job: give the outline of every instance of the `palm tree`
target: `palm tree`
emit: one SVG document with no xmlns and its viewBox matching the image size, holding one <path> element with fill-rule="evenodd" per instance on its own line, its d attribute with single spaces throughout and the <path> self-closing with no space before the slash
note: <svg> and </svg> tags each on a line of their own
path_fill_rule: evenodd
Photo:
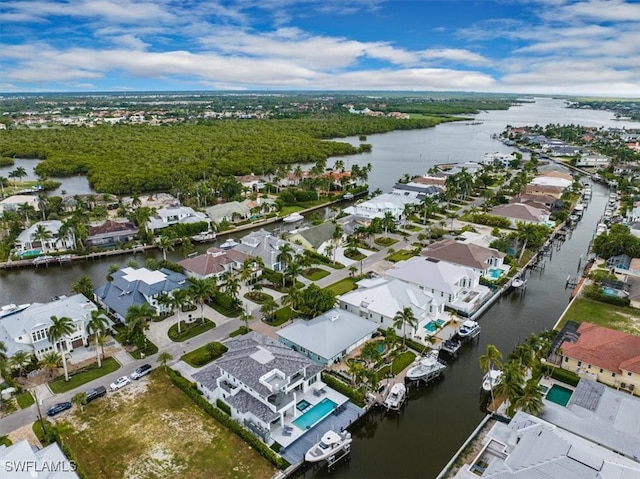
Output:
<svg viewBox="0 0 640 479">
<path fill-rule="evenodd" d="M 233 298 L 238 300 L 238 294 L 240 287 L 240 282 L 238 277 L 234 275 L 231 271 L 228 271 L 223 274 L 224 285 L 223 288 L 224 288 L 224 292 Z"/>
<path fill-rule="evenodd" d="M 53 234 L 48 230 L 44 224 L 41 223 L 36 226 L 35 230 L 32 234 L 31 237 L 34 242 L 40 242 L 40 246 L 44 249 L 45 242 L 53 238 Z"/>
<path fill-rule="evenodd" d="M 167 363 L 175 358 L 168 352 L 167 351 L 163 351 L 158 355 L 157 362 L 162 366 L 165 371 L 167 370 Z"/>
<path fill-rule="evenodd" d="M 204 325 L 204 304 L 216 294 L 216 284 L 210 279 L 197 279 L 191 278 L 190 280 L 191 284 L 188 289 L 191 298 L 200 305 L 201 313 L 201 321 Z"/>
<path fill-rule="evenodd" d="M 526 383 L 521 392 L 520 396 L 515 399 L 513 404 L 515 408 L 536 416 L 541 413 L 544 408 L 542 399 L 543 395 L 536 378 L 531 378 Z"/>
<path fill-rule="evenodd" d="M 290 262 L 287 266 L 286 270 L 283 271 L 283 277 L 290 276 L 292 283 L 292 287 L 296 287 L 296 279 L 299 274 L 301 274 L 302 270 L 301 266 L 294 262 Z"/>
<path fill-rule="evenodd" d="M 407 347 L 406 346 L 406 326 L 408 325 L 415 329 L 417 326 L 418 321 L 410 307 L 404 307 L 402 310 L 397 312 L 393 319 L 393 326 L 397 329 L 403 328 L 403 348 Z"/>
<path fill-rule="evenodd" d="M 39 362 L 40 366 L 46 369 L 50 369 L 51 373 L 50 374 L 50 379 L 52 379 L 55 374 L 55 370 L 57 370 L 61 361 L 61 355 L 53 350 L 42 355 L 42 357 Z"/>
<path fill-rule="evenodd" d="M 105 331 L 106 327 L 109 323 L 109 319 L 102 311 L 98 310 L 92 310 L 91 313 L 91 318 L 88 322 L 86 326 L 87 332 L 89 334 L 93 334 L 95 343 L 97 360 L 98 364 L 98 368 L 101 368 L 101 352 L 99 347 L 99 337 L 103 335 Z"/>
<path fill-rule="evenodd" d="M 277 255 L 277 259 L 280 263 L 280 270 L 284 271 L 285 267 L 292 261 L 294 255 L 294 251 L 292 246 L 288 243 L 284 243 L 278 248 L 279 254 Z M 283 276 L 283 288 L 285 287 L 284 280 Z"/>
<path fill-rule="evenodd" d="M 502 369 L 502 354 L 494 344 L 488 344 L 485 354 L 480 356 L 478 360 L 481 370 L 486 373 L 494 369 Z M 494 400 L 493 381 L 489 380 L 490 388 L 491 402 L 495 401 Z"/>
<path fill-rule="evenodd" d="M 80 407 L 83 412 L 84 408 L 87 402 L 86 392 L 78 392 L 71 398 L 71 402 L 75 405 Z"/>
<path fill-rule="evenodd" d="M 26 177 L 28 175 L 24 167 L 20 166 L 18 166 L 13 170 L 9 173 L 9 177 L 12 178 L 16 178 L 20 179 L 20 183 L 22 184 L 22 178 Z"/>
<path fill-rule="evenodd" d="M 178 319 L 178 335 L 182 334 L 181 333 L 181 313 L 184 307 L 190 304 L 189 297 L 189 291 L 185 288 L 173 290 L 173 295 L 171 296 L 172 302 L 172 308 L 177 309 Z"/>
<path fill-rule="evenodd" d="M 270 320 L 275 312 L 278 308 L 278 305 L 274 299 L 270 298 L 261 305 L 260 312 L 266 320 Z"/>
<path fill-rule="evenodd" d="M 163 258 L 166 262 L 167 258 L 167 251 L 173 251 L 174 249 L 174 244 L 173 240 L 166 236 L 163 235 L 158 238 L 156 242 L 158 246 L 162 251 L 163 255 Z"/>
<path fill-rule="evenodd" d="M 4 371 L 7 365 L 8 358 L 6 352 L 7 354 L 7 348 L 4 342 L 0 341 L 0 371 Z"/>
<path fill-rule="evenodd" d="M 249 322 L 252 318 L 252 316 L 246 312 L 244 311 L 243 311 L 240 318 L 241 320 L 244 324 L 245 331 L 247 331 L 248 333 L 249 327 Z"/>
<path fill-rule="evenodd" d="M 25 367 L 31 363 L 32 358 L 32 354 L 26 351 L 19 350 L 9 359 L 8 363 L 9 367 L 14 370 L 18 369 L 18 376 L 22 376 L 24 372 Z"/>
<path fill-rule="evenodd" d="M 52 323 L 48 331 L 49 340 L 54 343 L 62 358 L 65 377 L 65 381 L 68 381 L 69 379 L 66 361 L 66 355 L 62 347 L 64 337 L 70 335 L 76 330 L 72 319 L 68 317 L 61 317 L 51 316 Z"/>
<path fill-rule="evenodd" d="M 139 334 L 144 334 L 144 331 L 147 329 L 149 320 L 150 320 L 156 316 L 156 309 L 146 302 L 142 304 L 139 304 L 130 306 L 127 311 L 125 321 L 127 328 L 128 336 L 128 340 L 130 340 L 135 336 Z"/>
<path fill-rule="evenodd" d="M 382 219 L 381 223 L 384 229 L 385 235 L 385 237 L 388 237 L 388 232 L 389 230 L 393 230 L 395 227 L 395 218 L 391 212 L 387 211 Z"/>
<path fill-rule="evenodd" d="M 522 394 L 525 377 L 523 369 L 520 363 L 516 361 L 511 361 L 503 366 L 501 380 L 496 386 L 496 394 L 504 395 L 509 404 L 508 412 L 509 416 L 512 416 L 515 410 L 515 402 Z"/>
<path fill-rule="evenodd" d="M 89 276 L 85 275 L 81 277 L 77 281 L 73 283 L 71 288 L 74 293 L 78 294 L 82 294 L 90 300 L 93 296 L 93 282 Z"/>
</svg>

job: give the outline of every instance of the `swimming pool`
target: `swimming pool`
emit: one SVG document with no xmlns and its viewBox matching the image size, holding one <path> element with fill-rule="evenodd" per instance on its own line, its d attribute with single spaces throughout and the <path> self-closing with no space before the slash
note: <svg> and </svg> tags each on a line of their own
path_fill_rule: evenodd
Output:
<svg viewBox="0 0 640 479">
<path fill-rule="evenodd" d="M 377 348 L 376 348 L 379 354 L 383 354 L 385 352 L 386 348 L 385 342 L 381 341 L 377 344 Z"/>
<path fill-rule="evenodd" d="M 490 269 L 489 271 L 491 278 L 496 279 L 497 279 L 503 274 L 503 270 L 501 269 L 493 268 L 495 269 Z"/>
<path fill-rule="evenodd" d="M 618 291 L 610 287 L 603 287 L 602 290 L 602 294 L 604 295 L 616 297 L 618 296 Z"/>
<path fill-rule="evenodd" d="M 306 400 L 303 399 L 297 403 L 296 408 L 301 412 L 308 408 L 311 404 Z"/>
<path fill-rule="evenodd" d="M 546 399 L 562 406 L 566 406 L 570 399 L 573 391 L 567 388 L 560 386 L 557 384 L 553 384 L 547 393 Z"/>
<path fill-rule="evenodd" d="M 431 333 L 434 333 L 447 322 L 448 321 L 446 321 L 442 319 L 435 319 L 437 320 L 432 320 L 425 324 L 424 329 Z"/>
<path fill-rule="evenodd" d="M 293 424 L 302 430 L 309 429 L 330 414 L 337 405 L 335 402 L 327 398 L 326 398 L 311 408 L 301 416 L 294 420 Z"/>
<path fill-rule="evenodd" d="M 26 250 L 19 254 L 18 255 L 19 257 L 24 259 L 27 258 L 35 257 L 39 256 L 42 252 L 42 250 L 40 249 L 29 249 L 31 250 Z"/>
</svg>

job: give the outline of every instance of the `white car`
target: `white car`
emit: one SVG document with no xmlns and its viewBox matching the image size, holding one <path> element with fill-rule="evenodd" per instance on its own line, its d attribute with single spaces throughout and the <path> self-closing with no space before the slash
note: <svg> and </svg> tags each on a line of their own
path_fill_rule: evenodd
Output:
<svg viewBox="0 0 640 479">
<path fill-rule="evenodd" d="M 117 390 L 125 386 L 130 383 L 130 379 L 126 376 L 122 376 L 122 377 L 117 378 L 114 382 L 110 384 L 110 389 L 113 391 Z"/>
</svg>

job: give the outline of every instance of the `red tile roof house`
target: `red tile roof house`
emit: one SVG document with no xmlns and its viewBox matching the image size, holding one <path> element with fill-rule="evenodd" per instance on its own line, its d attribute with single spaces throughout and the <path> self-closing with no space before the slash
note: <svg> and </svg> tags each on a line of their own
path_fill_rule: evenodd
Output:
<svg viewBox="0 0 640 479">
<path fill-rule="evenodd" d="M 591 323 L 582 322 L 577 331 L 579 336 L 575 342 L 564 341 L 561 346 L 562 356 L 561 367 L 574 372 L 580 376 L 585 376 L 618 389 L 629 391 L 636 395 L 640 395 L 640 337 L 596 325 Z"/>
<path fill-rule="evenodd" d="M 212 247 L 204 254 L 182 260 L 178 264 L 184 268 L 184 273 L 186 276 L 198 279 L 202 279 L 214 277 L 219 284 L 223 274 L 228 271 L 239 271 L 245 260 L 249 259 L 254 260 L 251 256 L 245 253 L 233 249 L 227 250 Z M 251 279 L 254 279 L 260 276 L 262 271 L 256 263 L 254 263 Z"/>
<path fill-rule="evenodd" d="M 87 247 L 98 246 L 112 246 L 118 243 L 125 243 L 135 238 L 139 231 L 138 227 L 133 222 L 127 221 L 119 221 L 108 220 L 99 225 L 89 227 L 88 236 L 85 244 Z"/>
</svg>

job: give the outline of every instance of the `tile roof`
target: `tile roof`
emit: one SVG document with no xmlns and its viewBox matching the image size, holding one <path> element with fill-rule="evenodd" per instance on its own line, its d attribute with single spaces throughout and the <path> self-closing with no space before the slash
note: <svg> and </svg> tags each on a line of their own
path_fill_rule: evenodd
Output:
<svg viewBox="0 0 640 479">
<path fill-rule="evenodd" d="M 225 265 L 242 264 L 246 258 L 251 258 L 248 254 L 232 249 L 226 251 L 214 247 L 207 249 L 207 253 L 179 261 L 178 264 L 187 270 L 204 277 L 223 272 L 227 269 Z"/>
<path fill-rule="evenodd" d="M 493 248 L 488 248 L 472 243 L 464 243 L 451 239 L 444 239 L 430 245 L 421 252 L 422 256 L 434 258 L 452 263 L 477 269 L 484 270 L 490 266 L 489 261 L 492 258 L 504 258 L 505 254 Z"/>
<path fill-rule="evenodd" d="M 548 211 L 525 204 L 521 203 L 512 203 L 497 206 L 490 210 L 489 213 L 494 215 L 517 219 L 539 222 L 541 216 L 549 214 Z"/>
<path fill-rule="evenodd" d="M 399 279 L 406 282 L 415 284 L 426 289 L 435 289 L 433 290 L 456 294 L 464 288 L 456 284 L 464 278 L 477 279 L 480 274 L 467 267 L 463 267 L 435 259 L 436 260 L 423 257 L 413 257 L 411 259 L 397 263 L 395 267 L 388 270 L 385 274 L 386 277 Z"/>
<path fill-rule="evenodd" d="M 561 345 L 563 356 L 614 372 L 618 372 L 622 369 L 640 374 L 640 337 L 600 326 L 584 321 L 577 330 L 579 337 L 575 343 L 565 342 Z"/>
</svg>

